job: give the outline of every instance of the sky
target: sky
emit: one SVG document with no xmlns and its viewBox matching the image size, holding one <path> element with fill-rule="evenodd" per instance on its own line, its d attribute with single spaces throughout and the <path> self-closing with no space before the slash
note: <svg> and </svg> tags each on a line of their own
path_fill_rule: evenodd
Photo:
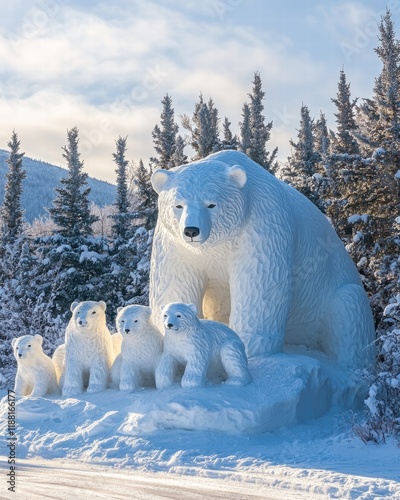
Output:
<svg viewBox="0 0 400 500">
<path fill-rule="evenodd" d="M 0 149 L 6 149 L 13 130 L 19 134 L 22 150 L 30 157 L 66 167 L 61 148 L 66 144 L 67 130 L 75 126 L 80 129 L 80 151 L 87 173 L 99 179 L 115 182 L 116 176 L 112 156 L 117 138 L 128 136 L 127 159 L 137 162 L 141 157 L 145 164 L 154 153 L 151 132 L 160 119 L 162 97 L 167 93 L 172 97 L 177 122 L 181 114 L 191 115 L 200 92 L 207 98 L 212 97 L 223 121 L 225 115 L 231 120 L 232 133 L 238 133 L 243 103 L 247 101 L 255 71 L 260 72 L 265 93 L 265 119 L 274 123 L 268 149 L 278 146 L 280 160 L 290 153 L 289 140 L 296 138 L 302 104 L 307 105 L 315 118 L 325 111 L 329 128 L 335 129 L 334 107 L 330 99 L 336 95 L 340 69 L 344 68 L 354 97 L 369 97 L 381 66 L 374 49 L 378 44 L 378 24 L 387 6 L 391 9 L 396 29 L 400 30 L 400 0 L 383 1 L 369 0 L 358 1 L 314 0 L 268 2 L 260 0 L 115 0 L 111 2 L 99 0 L 16 0 L 11 2 L 1 0 L 0 8 Z"/>
</svg>

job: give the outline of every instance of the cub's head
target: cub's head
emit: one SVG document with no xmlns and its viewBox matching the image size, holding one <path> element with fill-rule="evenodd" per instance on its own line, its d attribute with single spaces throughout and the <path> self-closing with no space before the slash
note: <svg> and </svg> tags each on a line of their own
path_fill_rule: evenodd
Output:
<svg viewBox="0 0 400 500">
<path fill-rule="evenodd" d="M 242 229 L 247 217 L 247 205 L 244 190 L 247 179 L 246 171 L 239 165 L 230 166 L 224 162 L 212 159 L 200 161 L 171 170 L 156 170 L 153 174 L 151 180 L 154 189 L 159 195 L 159 223 L 178 241 L 186 247 L 197 253 L 202 249 L 215 246 L 234 237 Z"/>
<path fill-rule="evenodd" d="M 172 303 L 163 307 L 162 311 L 164 327 L 166 332 L 170 330 L 178 332 L 185 331 L 192 328 L 196 323 L 198 319 L 197 316 L 197 309 L 196 305 L 192 304 L 176 303 Z"/>
<path fill-rule="evenodd" d="M 131 305 L 118 308 L 118 312 L 116 322 L 117 331 L 125 338 L 131 338 L 137 335 L 139 335 L 148 328 L 150 322 L 151 308 L 149 307 L 138 305 Z"/>
<path fill-rule="evenodd" d="M 29 360 L 35 359 L 37 352 L 42 352 L 42 344 L 43 340 L 41 335 L 37 335 L 33 336 L 29 335 L 25 335 L 18 338 L 14 338 L 12 341 L 12 345 L 15 357 L 17 361 L 22 360 Z"/>
<path fill-rule="evenodd" d="M 73 302 L 70 308 L 72 315 L 71 321 L 76 329 L 79 331 L 93 331 L 102 326 L 106 326 L 106 318 L 105 314 L 106 308 L 106 303 L 103 301 L 95 302 L 97 301 L 84 301 L 82 302 Z"/>
</svg>

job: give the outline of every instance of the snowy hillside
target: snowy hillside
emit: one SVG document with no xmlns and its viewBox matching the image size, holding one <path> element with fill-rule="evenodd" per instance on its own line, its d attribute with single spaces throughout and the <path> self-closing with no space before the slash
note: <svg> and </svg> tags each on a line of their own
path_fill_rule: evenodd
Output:
<svg viewBox="0 0 400 500">
<path fill-rule="evenodd" d="M 23 182 L 22 206 L 25 211 L 25 217 L 28 222 L 32 222 L 36 218 L 46 214 L 46 208 L 51 208 L 55 194 L 55 188 L 60 187 L 59 182 L 67 173 L 66 169 L 59 167 L 40 161 L 24 157 L 23 162 L 23 167 L 26 171 L 26 177 Z M 89 199 L 97 205 L 102 206 L 114 203 L 116 194 L 116 187 L 112 184 L 89 177 L 87 182 L 91 188 Z M 3 200 L 4 192 L 5 177 L 8 167 L 6 161 L 8 157 L 8 152 L 0 149 L 0 200 Z"/>
</svg>

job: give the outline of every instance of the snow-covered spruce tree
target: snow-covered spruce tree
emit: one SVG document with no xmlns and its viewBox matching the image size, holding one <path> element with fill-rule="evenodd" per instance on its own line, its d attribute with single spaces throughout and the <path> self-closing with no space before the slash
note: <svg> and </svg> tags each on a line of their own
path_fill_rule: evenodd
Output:
<svg viewBox="0 0 400 500">
<path fill-rule="evenodd" d="M 12 352 L 11 342 L 13 338 L 25 335 L 33 335 L 40 333 L 44 339 L 43 348 L 47 354 L 51 354 L 62 336 L 65 329 L 65 325 L 60 318 L 52 314 L 55 280 L 58 270 L 56 268 L 44 270 L 43 261 L 35 254 L 34 244 L 26 238 L 20 238 L 12 245 L 7 245 L 0 261 L 0 273 L 5 277 L 0 286 L 0 376 L 0 385 L 11 387 L 16 371 L 16 365 Z"/>
<path fill-rule="evenodd" d="M 161 101 L 163 106 L 160 125 L 155 126 L 152 132 L 153 142 L 154 148 L 158 156 L 150 158 L 150 162 L 154 168 L 161 168 L 168 169 L 176 166 L 174 158 L 176 147 L 177 136 L 179 128 L 174 119 L 174 110 L 172 106 L 172 99 L 167 93 Z M 182 143 L 178 146 L 182 147 Z"/>
<path fill-rule="evenodd" d="M 250 150 L 250 141 L 251 137 L 250 122 L 250 108 L 248 104 L 244 103 L 242 110 L 242 122 L 239 123 L 240 131 L 239 149 L 244 153 L 249 156 Z"/>
<path fill-rule="evenodd" d="M 319 193 L 320 180 L 321 176 L 317 171 L 317 166 L 321 160 L 321 156 L 315 149 L 314 144 L 315 142 L 313 132 L 314 123 L 310 116 L 308 106 L 302 105 L 301 110 L 301 115 L 300 126 L 298 130 L 298 142 L 291 140 L 292 154 L 288 159 L 281 171 L 281 178 L 311 200 L 315 204 L 322 210 L 323 208 L 323 203 Z"/>
<path fill-rule="evenodd" d="M 178 166 L 186 164 L 188 159 L 187 155 L 184 153 L 184 149 L 186 145 L 185 139 L 180 135 L 177 135 L 176 140 L 175 146 L 175 150 L 173 155 L 172 160 L 175 166 Z"/>
<path fill-rule="evenodd" d="M 68 175 L 60 181 L 63 187 L 55 189 L 58 194 L 53 203 L 53 207 L 49 211 L 53 220 L 59 228 L 57 232 L 64 236 L 87 236 L 92 234 L 92 225 L 96 218 L 90 214 L 90 210 L 88 196 L 90 189 L 87 185 L 87 173 L 83 172 L 83 163 L 80 159 L 80 153 L 78 152 L 79 134 L 79 130 L 75 127 L 67 132 L 67 146 L 63 147 L 63 157 L 66 159 L 68 168 Z"/>
<path fill-rule="evenodd" d="M 263 113 L 264 108 L 263 101 L 266 93 L 262 90 L 262 81 L 259 73 L 255 71 L 254 76 L 252 93 L 249 94 L 250 101 L 249 108 L 249 117 L 250 139 L 247 147 L 247 138 L 242 134 L 246 134 L 246 128 L 245 106 L 243 109 L 243 121 L 241 127 L 242 131 L 241 144 L 241 150 L 247 154 L 250 158 L 261 165 L 266 169 L 272 171 L 275 159 L 277 155 L 277 147 L 271 152 L 266 152 L 266 143 L 270 140 L 271 130 L 273 125 L 272 121 L 265 125 L 265 117 Z"/>
<path fill-rule="evenodd" d="M 377 322 L 379 323 L 383 309 L 390 299 L 388 292 L 391 282 L 390 276 L 385 271 L 385 261 L 397 258 L 399 251 L 399 240 L 392 238 L 395 219 L 399 215 L 400 202 L 400 175 L 399 171 L 400 159 L 400 42 L 396 39 L 390 12 L 387 11 L 379 26 L 379 45 L 376 52 L 382 63 L 382 71 L 375 81 L 373 97 L 366 100 L 358 107 L 357 122 L 359 129 L 357 136 L 359 141 L 362 158 L 359 167 L 353 166 L 351 173 L 351 186 L 353 194 L 347 197 L 351 212 L 354 238 L 349 248 L 354 260 L 361 263 L 359 267 L 365 276 Z"/>
<path fill-rule="evenodd" d="M 152 169 L 146 169 L 142 160 L 140 158 L 138 165 L 134 170 L 133 176 L 133 180 L 135 192 L 135 203 L 133 208 L 135 219 L 135 223 L 134 225 L 136 229 L 142 226 L 149 230 L 154 228 L 157 220 L 157 195 L 152 187 L 150 180 L 151 179 Z"/>
<path fill-rule="evenodd" d="M 331 99 L 337 110 L 335 114 L 337 132 L 331 132 L 330 150 L 329 161 L 327 162 L 328 190 L 326 194 L 326 211 L 340 237 L 347 242 L 352 232 L 347 218 L 358 211 L 359 194 L 354 184 L 355 178 L 355 172 L 359 171 L 362 164 L 359 145 L 355 137 L 357 126 L 355 119 L 355 110 L 357 99 L 351 99 L 350 85 L 347 81 L 345 71 L 341 70 L 339 78 L 337 97 Z"/>
<path fill-rule="evenodd" d="M 227 117 L 224 118 L 223 127 L 223 139 L 221 143 L 221 149 L 227 150 L 228 149 L 237 150 L 239 147 L 239 142 L 237 136 L 232 134 L 231 129 L 230 130 L 231 123 L 228 119 Z"/>
<path fill-rule="evenodd" d="M 111 217 L 113 220 L 112 232 L 114 239 L 119 240 L 119 239 L 124 240 L 131 236 L 132 228 L 132 222 L 133 216 L 130 208 L 128 188 L 128 166 L 129 162 L 126 158 L 126 154 L 127 146 L 126 147 L 127 137 L 123 138 L 120 136 L 116 142 L 116 150 L 113 154 L 113 158 L 116 165 L 115 171 L 117 175 L 117 196 L 115 204 L 116 212 Z"/>
<path fill-rule="evenodd" d="M 205 157 L 212 153 L 221 149 L 221 144 L 219 138 L 219 120 L 218 111 L 214 104 L 213 100 L 210 98 L 208 103 L 204 102 L 203 95 L 200 93 L 199 100 L 195 105 L 195 108 L 192 119 L 186 115 L 182 115 L 182 126 L 191 133 L 191 145 L 196 153 L 193 159 L 197 160 Z"/>
<path fill-rule="evenodd" d="M 90 190 L 87 186 L 87 174 L 83 172 L 83 166 L 78 149 L 78 128 L 73 128 L 68 133 L 68 145 L 63 148 L 68 167 L 68 176 L 60 181 L 64 187 L 57 189 L 57 196 L 50 211 L 51 216 L 58 228 L 52 236 L 41 238 L 37 241 L 39 255 L 46 266 L 44 272 L 54 268 L 60 270 L 54 280 L 55 292 L 53 311 L 53 315 L 60 315 L 67 314 L 71 303 L 75 300 L 104 300 L 107 296 L 109 283 L 101 278 L 109 273 L 110 263 L 108 242 L 104 237 L 93 238 L 92 233 L 92 223 L 98 219 L 90 211 L 88 196 Z"/>
<path fill-rule="evenodd" d="M 23 223 L 23 217 L 24 213 L 21 204 L 22 188 L 23 180 L 26 176 L 26 173 L 22 166 L 22 160 L 25 153 L 19 153 L 20 141 L 16 132 L 14 130 L 8 146 L 10 150 L 9 158 L 7 159 L 8 169 L 6 176 L 6 180 L 4 198 L 2 206 L 0 210 L 0 216 L 2 223 L 2 243 L 13 242 L 17 237 L 21 235 Z"/>
</svg>

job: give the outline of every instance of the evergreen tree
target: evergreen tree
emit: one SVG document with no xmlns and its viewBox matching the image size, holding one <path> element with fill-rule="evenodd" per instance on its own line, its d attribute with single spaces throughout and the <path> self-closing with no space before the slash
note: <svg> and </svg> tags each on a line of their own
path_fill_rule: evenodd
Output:
<svg viewBox="0 0 400 500">
<path fill-rule="evenodd" d="M 152 171 L 145 168 L 145 167 L 141 158 L 134 172 L 134 182 L 136 194 L 135 217 L 137 221 L 136 228 L 143 226 L 147 229 L 153 229 L 156 223 L 158 211 L 157 210 L 157 194 L 152 187 L 150 182 Z"/>
<path fill-rule="evenodd" d="M 300 128 L 298 130 L 298 142 L 290 141 L 293 153 L 288 159 L 287 163 L 282 172 L 282 180 L 290 184 L 307 197 L 320 208 L 323 209 L 323 204 L 318 191 L 320 175 L 317 171 L 317 166 L 321 159 L 321 155 L 315 150 L 314 145 L 315 141 L 313 133 L 314 123 L 310 116 L 308 106 L 302 105 L 301 112 Z"/>
<path fill-rule="evenodd" d="M 195 157 L 192 159 L 201 159 L 216 151 L 220 150 L 221 146 L 219 138 L 219 122 L 218 111 L 215 107 L 213 100 L 210 98 L 208 103 L 204 102 L 203 96 L 200 92 L 199 102 L 195 104 L 195 108 L 192 119 L 185 115 L 182 118 L 182 126 L 191 133 L 191 145 L 196 153 Z"/>
<path fill-rule="evenodd" d="M 266 93 L 262 90 L 262 84 L 260 74 L 256 71 L 254 75 L 252 94 L 249 94 L 250 102 L 249 108 L 250 110 L 250 141 L 246 154 L 253 160 L 263 166 L 266 170 L 271 170 L 277 154 L 277 148 L 274 149 L 272 153 L 266 151 L 266 144 L 269 140 L 271 131 L 273 125 L 272 121 L 265 125 L 265 117 L 263 113 L 264 108 L 263 101 Z"/>
<path fill-rule="evenodd" d="M 66 159 L 68 167 L 68 175 L 59 182 L 65 187 L 56 189 L 58 194 L 53 203 L 54 207 L 50 209 L 50 213 L 53 220 L 59 227 L 58 233 L 65 236 L 86 236 L 92 233 L 92 224 L 98 218 L 90 214 L 88 195 L 90 191 L 90 187 L 85 187 L 87 183 L 87 174 L 83 172 L 83 163 L 80 159 L 80 154 L 78 151 L 78 129 L 75 127 L 67 132 L 68 145 L 63 148 L 63 157 Z"/>
<path fill-rule="evenodd" d="M 360 151 L 358 143 L 354 136 L 357 126 L 355 120 L 355 110 L 357 99 L 352 100 L 351 98 L 350 83 L 347 83 L 346 79 L 346 75 L 343 68 L 340 73 L 337 97 L 330 100 L 335 104 L 337 111 L 335 114 L 337 126 L 337 130 L 335 134 L 333 134 L 332 147 L 334 154 L 354 155 L 358 155 Z"/>
<path fill-rule="evenodd" d="M 176 138 L 175 149 L 172 160 L 175 166 L 178 166 L 186 164 L 188 158 L 186 154 L 185 156 L 184 150 L 186 143 L 182 136 L 178 135 Z"/>
<path fill-rule="evenodd" d="M 250 118 L 250 109 L 249 104 L 245 103 L 242 109 L 242 113 L 243 121 L 239 123 L 241 139 L 240 140 L 240 150 L 247 155 L 250 156 L 250 143 L 251 139 Z"/>
<path fill-rule="evenodd" d="M 3 244 L 7 241 L 12 241 L 21 234 L 23 222 L 23 210 L 21 205 L 22 187 L 23 180 L 27 174 L 22 166 L 22 159 L 25 153 L 19 153 L 20 143 L 17 133 L 13 131 L 11 139 L 7 146 L 10 148 L 10 154 L 7 160 L 8 168 L 6 179 L 4 199 L 0 214 L 2 219 L 3 229 Z"/>
<path fill-rule="evenodd" d="M 239 146 L 239 144 L 236 134 L 234 137 L 230 129 L 231 122 L 229 121 L 227 117 L 225 117 L 223 124 L 223 139 L 221 145 L 221 149 L 225 149 L 224 150 L 228 149 L 237 150 Z"/>
<path fill-rule="evenodd" d="M 117 175 L 117 198 L 115 204 L 117 210 L 116 213 L 111 216 L 114 222 L 112 229 L 113 234 L 116 239 L 123 239 L 127 238 L 132 224 L 132 214 L 130 211 L 130 207 L 128 191 L 128 181 L 127 177 L 128 173 L 128 162 L 125 157 L 126 153 L 126 146 L 127 138 L 119 137 L 116 143 L 116 151 L 113 155 L 114 161 L 116 163 L 117 167 L 115 171 Z"/>
<path fill-rule="evenodd" d="M 176 166 L 174 162 L 174 158 L 176 147 L 176 143 L 178 131 L 178 126 L 174 120 L 174 110 L 172 106 L 172 99 L 167 93 L 162 101 L 163 109 L 161 115 L 161 126 L 156 125 L 154 128 L 152 133 L 154 148 L 159 158 L 151 158 L 151 163 L 154 167 L 168 169 Z"/>
</svg>

